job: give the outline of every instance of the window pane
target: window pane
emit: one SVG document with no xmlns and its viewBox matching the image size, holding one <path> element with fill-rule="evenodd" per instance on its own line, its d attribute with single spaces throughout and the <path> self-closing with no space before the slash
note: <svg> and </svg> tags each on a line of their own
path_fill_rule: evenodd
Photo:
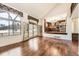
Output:
<svg viewBox="0 0 79 59">
<path fill-rule="evenodd" d="M 33 25 L 31 24 L 29 24 L 29 38 L 32 38 L 33 36 Z"/>
<path fill-rule="evenodd" d="M 20 22 L 14 22 L 14 34 L 20 34 L 20 28 L 21 26 Z"/>
<path fill-rule="evenodd" d="M 37 36 L 37 25 L 34 25 L 34 36 Z"/>
<path fill-rule="evenodd" d="M 39 36 L 43 35 L 42 34 L 42 26 L 38 25 L 37 28 L 38 37 Z"/>
<path fill-rule="evenodd" d="M 8 30 L 9 28 L 8 21 L 4 20 L 1 20 L 0 18 L 0 36 L 7 35 L 8 35 Z"/>
<path fill-rule="evenodd" d="M 23 32 L 24 36 L 23 34 L 24 40 L 30 39 L 29 38 L 28 32 L 29 28 L 28 25 L 29 27 L 29 25 L 24 22 L 23 28 Z"/>
<path fill-rule="evenodd" d="M 13 35 L 13 21 L 9 21 L 9 27 L 10 25 L 9 31 L 10 35 Z"/>
<path fill-rule="evenodd" d="M 0 12 L 0 17 L 7 18 L 8 18 L 8 13 L 4 12 Z"/>
<path fill-rule="evenodd" d="M 20 17 L 18 15 L 17 18 L 14 20 L 20 21 Z"/>
<path fill-rule="evenodd" d="M 14 19 L 18 21 L 20 21 L 20 16 L 15 15 L 17 14 L 10 13 L 11 18 L 14 20 Z M 16 18 L 16 16 L 17 16 L 17 17 Z"/>
<path fill-rule="evenodd" d="M 14 19 L 17 15 L 12 13 L 9 13 L 12 19 Z"/>
</svg>

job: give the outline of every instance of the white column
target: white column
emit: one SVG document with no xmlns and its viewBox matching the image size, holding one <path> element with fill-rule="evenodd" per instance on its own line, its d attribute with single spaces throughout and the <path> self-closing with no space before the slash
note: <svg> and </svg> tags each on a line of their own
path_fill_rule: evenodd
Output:
<svg viewBox="0 0 79 59">
<path fill-rule="evenodd" d="M 68 40 L 72 40 L 72 23 L 70 10 L 69 8 L 68 13 L 66 23 L 67 25 L 66 26 L 67 38 Z"/>
</svg>

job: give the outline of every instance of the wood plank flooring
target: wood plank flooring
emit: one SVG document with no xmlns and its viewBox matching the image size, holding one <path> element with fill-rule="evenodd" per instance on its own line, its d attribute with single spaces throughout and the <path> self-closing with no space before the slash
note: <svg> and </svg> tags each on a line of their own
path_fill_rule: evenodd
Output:
<svg viewBox="0 0 79 59">
<path fill-rule="evenodd" d="M 76 41 L 71 42 L 73 41 L 71 41 L 58 39 L 54 39 L 45 37 L 37 37 L 32 39 L 31 39 L 27 41 L 14 44 L 3 47 L 0 47 L 0 56 L 72 56 L 72 55 L 76 56 L 78 51 L 77 50 L 77 46 L 78 46 Z"/>
</svg>

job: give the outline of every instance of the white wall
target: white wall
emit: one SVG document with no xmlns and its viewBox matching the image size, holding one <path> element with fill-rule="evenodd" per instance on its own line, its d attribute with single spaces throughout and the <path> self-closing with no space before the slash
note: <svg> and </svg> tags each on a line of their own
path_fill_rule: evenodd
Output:
<svg viewBox="0 0 79 59">
<path fill-rule="evenodd" d="M 79 16 L 78 11 L 79 13 L 79 5 L 77 5 L 73 12 L 71 17 L 72 19 L 72 33 L 79 33 Z"/>
<path fill-rule="evenodd" d="M 58 34 L 52 34 L 44 33 L 43 36 L 46 37 L 59 39 L 63 39 L 68 40 L 66 35 Z"/>
<path fill-rule="evenodd" d="M 72 21 L 70 16 L 71 16 L 70 12 L 70 8 L 68 12 L 67 18 L 66 25 L 67 23 L 66 28 L 67 38 L 68 40 L 72 40 Z"/>
<path fill-rule="evenodd" d="M 72 33 L 79 33 L 79 26 L 78 28 L 79 24 L 79 20 L 78 22 L 79 18 L 74 18 L 76 19 L 72 19 Z"/>
</svg>

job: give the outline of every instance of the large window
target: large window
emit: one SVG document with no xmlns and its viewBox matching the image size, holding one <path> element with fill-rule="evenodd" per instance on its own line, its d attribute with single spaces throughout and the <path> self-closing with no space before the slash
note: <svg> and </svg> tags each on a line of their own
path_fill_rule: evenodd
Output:
<svg viewBox="0 0 79 59">
<path fill-rule="evenodd" d="M 21 33 L 21 23 L 20 16 L 19 15 L 8 12 L 4 11 L 0 11 L 0 37 L 8 35 L 20 35 Z"/>
</svg>

